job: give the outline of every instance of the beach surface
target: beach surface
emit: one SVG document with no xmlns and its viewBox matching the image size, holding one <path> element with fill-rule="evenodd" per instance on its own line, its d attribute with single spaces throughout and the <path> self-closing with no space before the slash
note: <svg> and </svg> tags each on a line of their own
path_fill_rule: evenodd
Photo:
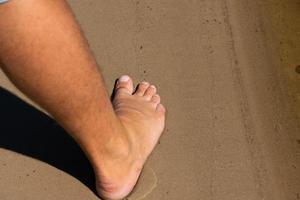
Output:
<svg viewBox="0 0 300 200">
<path fill-rule="evenodd" d="M 300 200 L 300 43 L 300 5 L 298 0 L 268 0 L 264 1 L 252 0 L 168 0 L 164 1 L 128 0 L 105 1 L 101 0 L 69 1 L 88 40 L 101 69 L 107 86 L 107 90 L 111 91 L 116 78 L 123 74 L 131 75 L 136 83 L 146 80 L 156 85 L 167 108 L 167 125 L 158 145 L 146 164 L 145 173 L 138 184 L 137 191 L 128 199 L 164 200 Z M 0 135 L 0 200 L 7 200 L 83 200 L 95 200 L 100 199 L 93 193 L 93 176 L 90 166 L 79 148 L 51 118 L 15 97 L 14 94 L 35 107 L 39 108 L 14 87 L 4 74 L 0 72 L 0 118 L 1 122 Z"/>
</svg>

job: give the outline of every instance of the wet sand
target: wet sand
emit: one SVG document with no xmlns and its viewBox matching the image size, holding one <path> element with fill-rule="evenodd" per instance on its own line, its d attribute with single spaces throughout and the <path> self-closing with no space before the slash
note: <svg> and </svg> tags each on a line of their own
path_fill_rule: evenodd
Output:
<svg viewBox="0 0 300 200">
<path fill-rule="evenodd" d="M 140 183 L 141 189 L 153 189 L 144 200 L 171 199 L 203 200 L 214 199 L 231 200 L 235 199 L 266 200 L 300 199 L 300 134 L 299 130 L 300 102 L 300 75 L 296 69 L 300 62 L 300 6 L 298 0 L 287 0 L 283 3 L 277 0 L 258 1 L 244 0 L 221 1 L 213 0 L 126 1 L 119 0 L 110 2 L 88 0 L 84 2 L 73 0 L 69 0 L 88 39 L 104 75 L 108 90 L 112 89 L 115 78 L 124 73 L 132 76 L 136 82 L 146 80 L 156 84 L 168 111 L 167 126 L 159 144 L 146 165 L 154 172 L 153 179 L 150 172 Z M 0 96 L 8 103 L 2 105 L 1 121 L 5 121 L 7 127 L 1 132 L 0 149 L 0 199 L 50 200 L 57 199 L 82 199 L 91 200 L 98 199 L 89 188 L 92 182 L 90 169 L 79 149 L 68 138 L 61 136 L 65 133 L 50 119 L 17 100 L 2 90 Z M 0 75 L 0 85 L 23 98 L 22 94 L 14 88 L 4 75 Z M 56 136 L 64 142 L 55 141 Z M 60 156 L 60 150 L 67 152 Z M 43 133 L 48 140 L 42 138 Z M 15 119 L 17 123 L 11 123 Z"/>
</svg>

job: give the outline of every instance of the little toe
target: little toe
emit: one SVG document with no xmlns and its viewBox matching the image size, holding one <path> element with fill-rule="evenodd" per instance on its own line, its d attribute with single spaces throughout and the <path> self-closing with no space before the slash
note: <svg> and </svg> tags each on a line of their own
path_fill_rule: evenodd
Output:
<svg viewBox="0 0 300 200">
<path fill-rule="evenodd" d="M 156 107 L 158 103 L 159 105 L 161 98 L 160 100 L 160 96 L 157 94 L 156 94 L 152 96 L 151 101 L 152 102 L 155 104 Z"/>
<path fill-rule="evenodd" d="M 128 76 L 126 75 L 122 75 L 117 81 L 117 83 L 114 90 L 115 90 L 116 94 L 127 94 L 131 95 L 133 92 L 133 83 L 132 79 Z"/>
<path fill-rule="evenodd" d="M 145 92 L 148 88 L 150 84 L 147 82 L 141 82 L 138 86 L 135 93 L 134 94 L 139 96 L 143 96 Z"/>
<path fill-rule="evenodd" d="M 157 90 L 155 86 L 153 85 L 152 85 L 149 87 L 148 88 L 145 92 L 144 97 L 146 97 L 149 101 L 151 99 L 153 95 L 155 95 Z"/>
<path fill-rule="evenodd" d="M 160 113 L 164 114 L 166 111 L 165 107 L 161 104 L 158 104 L 156 108 L 156 111 Z"/>
</svg>

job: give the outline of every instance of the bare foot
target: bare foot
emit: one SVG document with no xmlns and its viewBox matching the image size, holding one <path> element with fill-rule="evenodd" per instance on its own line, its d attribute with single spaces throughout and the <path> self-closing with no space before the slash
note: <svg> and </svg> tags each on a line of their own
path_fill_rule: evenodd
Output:
<svg viewBox="0 0 300 200">
<path fill-rule="evenodd" d="M 115 125 L 117 131 L 106 146 L 105 151 L 102 151 L 100 160 L 96 165 L 96 184 L 97 190 L 100 196 L 106 199 L 121 199 L 127 196 L 132 190 L 136 183 L 147 158 L 154 148 L 164 128 L 165 120 L 165 109 L 161 103 L 160 105 L 160 98 L 156 91 L 155 87 L 146 82 L 143 82 L 139 84 L 135 92 L 134 91 L 132 80 L 127 76 L 122 76 L 118 81 L 115 88 L 115 96 L 112 102 L 118 121 Z"/>
</svg>

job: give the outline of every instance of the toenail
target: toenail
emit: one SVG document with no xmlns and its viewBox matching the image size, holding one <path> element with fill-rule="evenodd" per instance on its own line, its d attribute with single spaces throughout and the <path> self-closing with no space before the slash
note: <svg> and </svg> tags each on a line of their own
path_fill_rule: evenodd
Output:
<svg viewBox="0 0 300 200">
<path fill-rule="evenodd" d="M 121 82 L 125 82 L 129 81 L 130 77 L 126 75 L 124 75 L 120 77 L 118 81 Z"/>
<path fill-rule="evenodd" d="M 149 83 L 144 81 L 140 83 L 144 85 L 149 85 Z"/>
<path fill-rule="evenodd" d="M 155 89 L 157 88 L 153 85 L 149 86 L 154 89 Z"/>
</svg>

